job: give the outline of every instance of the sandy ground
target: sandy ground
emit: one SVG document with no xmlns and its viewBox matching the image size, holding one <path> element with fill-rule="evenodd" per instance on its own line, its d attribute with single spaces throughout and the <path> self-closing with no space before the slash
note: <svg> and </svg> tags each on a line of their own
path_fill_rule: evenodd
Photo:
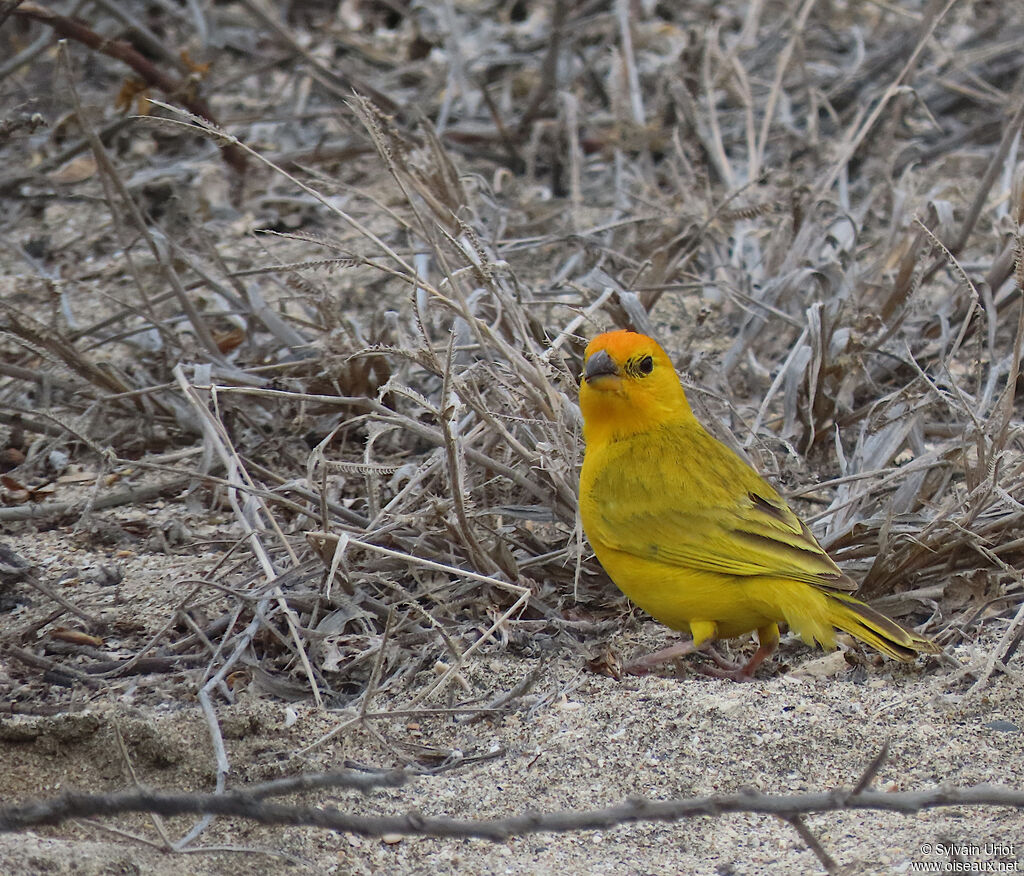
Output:
<svg viewBox="0 0 1024 876">
<path fill-rule="evenodd" d="M 907 667 L 859 656 L 852 667 L 838 654 L 822 658 L 795 641 L 784 641 L 779 659 L 757 683 L 739 684 L 693 675 L 613 679 L 587 671 L 581 654 L 565 649 L 547 657 L 534 687 L 503 714 L 469 722 L 441 716 L 378 718 L 297 755 L 352 715 L 274 699 L 251 685 L 218 709 L 232 768 L 232 787 L 305 770 L 435 764 L 452 755 L 465 763 L 397 789 L 313 794 L 292 802 L 333 802 L 354 813 L 400 814 L 410 809 L 462 818 L 493 818 L 529 811 L 598 809 L 634 797 L 669 799 L 750 789 L 784 795 L 853 784 L 887 738 L 892 750 L 875 783 L 879 789 L 906 790 L 984 782 L 1024 784 L 1024 711 L 1018 682 L 998 673 L 983 690 L 968 694 L 970 681 L 934 661 Z M 789 824 L 763 815 L 730 815 L 675 823 L 643 823 L 575 834 L 535 834 L 504 843 L 412 837 L 362 838 L 309 829 L 266 828 L 227 819 L 215 821 L 187 855 L 161 852 L 159 834 L 149 817 L 132 816 L 0 836 L 0 872 L 91 874 L 275 873 L 656 874 L 823 873 L 823 868 Z M 159 789 L 212 790 L 215 768 L 208 733 L 187 675 L 171 679 L 123 679 L 96 693 L 82 711 L 51 716 L 9 715 L 0 718 L 3 802 L 10 805 L 74 790 L 95 792 L 131 788 L 130 765 L 140 783 Z M 979 846 L 984 850 L 963 860 L 1024 867 L 1024 818 L 1013 810 L 962 808 L 908 815 L 867 812 L 813 815 L 806 824 L 848 873 L 910 873 L 919 861 L 949 862 L 948 846 Z M 120 587 L 77 592 L 94 608 L 104 598 L 115 616 L 156 619 L 176 597 L 167 584 L 202 558 L 149 554 L 119 559 L 129 572 Z M 494 651 L 470 663 L 456 701 L 479 703 L 511 687 L 538 667 L 537 661 Z M 49 541 L 70 543 L 65 534 L 53 531 L 14 539 L 16 549 L 45 556 L 86 569 L 99 556 L 87 550 L 58 552 Z M 652 622 L 625 626 L 610 644 L 625 655 L 666 642 L 669 634 Z M 22 684 L 36 684 L 24 666 L 0 656 L 0 678 L 14 695 Z M 955 649 L 954 659 L 981 666 L 989 641 Z M 409 693 L 383 691 L 373 703 L 378 712 L 401 708 Z M 4 625 L 17 625 L 45 605 L 38 601 L 6 613 Z M 163 825 L 171 839 L 187 833 L 191 820 L 174 818 Z"/>
</svg>

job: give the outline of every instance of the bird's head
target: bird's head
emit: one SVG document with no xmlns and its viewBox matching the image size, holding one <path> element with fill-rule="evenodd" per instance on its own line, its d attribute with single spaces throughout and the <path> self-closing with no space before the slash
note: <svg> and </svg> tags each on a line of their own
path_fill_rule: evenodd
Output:
<svg viewBox="0 0 1024 876">
<path fill-rule="evenodd" d="M 621 330 L 602 334 L 594 338 L 586 348 L 580 392 L 580 405 L 584 420 L 584 433 L 588 444 L 600 433 L 611 439 L 646 430 L 673 420 L 693 417 L 684 391 L 669 357 L 656 341 L 642 334 Z"/>
</svg>

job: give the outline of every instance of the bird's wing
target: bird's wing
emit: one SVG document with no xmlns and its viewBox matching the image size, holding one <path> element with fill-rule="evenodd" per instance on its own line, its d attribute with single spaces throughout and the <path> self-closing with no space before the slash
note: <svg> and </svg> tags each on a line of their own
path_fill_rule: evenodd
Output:
<svg viewBox="0 0 1024 876">
<path fill-rule="evenodd" d="M 690 470 L 683 479 L 673 475 L 679 470 L 661 465 L 646 466 L 647 475 L 636 478 L 634 467 L 629 488 L 616 494 L 629 497 L 617 502 L 602 502 L 597 512 L 596 539 L 616 550 L 675 566 L 733 576 L 761 576 L 791 578 L 829 590 L 854 591 L 857 585 L 837 567 L 808 529 L 770 485 L 730 451 L 715 456 L 714 465 Z M 725 491 L 718 486 L 723 480 L 732 487 Z M 724 449 L 715 441 L 716 454 Z"/>
</svg>

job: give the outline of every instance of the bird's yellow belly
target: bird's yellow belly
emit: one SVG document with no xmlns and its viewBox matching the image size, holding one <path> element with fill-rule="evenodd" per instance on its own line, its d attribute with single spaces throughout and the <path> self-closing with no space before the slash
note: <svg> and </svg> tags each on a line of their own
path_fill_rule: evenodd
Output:
<svg viewBox="0 0 1024 876">
<path fill-rule="evenodd" d="M 660 622 L 676 630 L 691 631 L 691 625 L 715 624 L 717 638 L 728 638 L 743 635 L 770 624 L 786 620 L 780 607 L 773 605 L 770 592 L 773 582 L 762 579 L 747 579 L 669 565 L 612 549 L 594 547 L 597 557 L 616 585 L 636 604 Z"/>
</svg>

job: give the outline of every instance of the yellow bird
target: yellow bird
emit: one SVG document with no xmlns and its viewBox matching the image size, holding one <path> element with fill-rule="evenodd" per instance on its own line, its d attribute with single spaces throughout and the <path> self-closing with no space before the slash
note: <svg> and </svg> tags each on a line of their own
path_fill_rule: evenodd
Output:
<svg viewBox="0 0 1024 876">
<path fill-rule="evenodd" d="M 586 348 L 580 398 L 586 447 L 580 482 L 580 510 L 583 528 L 597 557 L 618 587 L 641 608 L 672 629 L 691 632 L 692 640 L 645 657 L 629 668 L 637 672 L 703 647 L 718 638 L 732 638 L 757 630 L 759 647 L 747 664 L 737 667 L 710 653 L 725 670 L 711 674 L 747 681 L 777 646 L 782 621 L 809 643 L 833 649 L 837 627 L 895 660 L 912 661 L 917 653 L 937 653 L 940 649 L 926 638 L 904 628 L 849 594 L 858 586 L 841 571 L 778 493 L 744 461 L 710 434 L 695 419 L 672 363 L 662 348 L 650 337 L 627 331 L 615 331 L 595 337 Z"/>
</svg>

